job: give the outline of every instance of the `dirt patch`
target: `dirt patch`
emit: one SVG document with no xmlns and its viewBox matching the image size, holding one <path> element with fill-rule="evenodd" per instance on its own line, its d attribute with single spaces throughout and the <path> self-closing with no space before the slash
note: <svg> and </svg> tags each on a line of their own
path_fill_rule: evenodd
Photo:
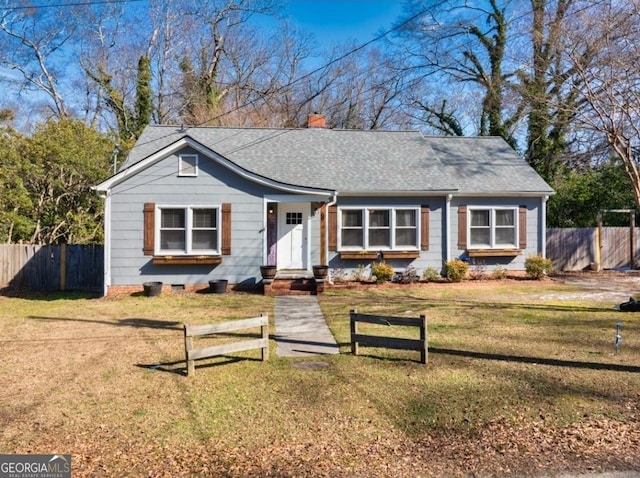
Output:
<svg viewBox="0 0 640 478">
<path fill-rule="evenodd" d="M 581 272 L 563 273 L 552 276 L 550 280 L 560 283 L 570 285 L 580 289 L 576 291 L 558 292 L 540 295 L 539 298 L 543 300 L 586 300 L 611 301 L 615 304 L 628 300 L 631 296 L 640 298 L 640 271 L 614 271 L 588 272 Z"/>
</svg>

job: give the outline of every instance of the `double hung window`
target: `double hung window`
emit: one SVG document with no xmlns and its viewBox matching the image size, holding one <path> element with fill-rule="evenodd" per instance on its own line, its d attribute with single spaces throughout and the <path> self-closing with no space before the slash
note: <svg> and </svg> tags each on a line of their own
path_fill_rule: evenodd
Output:
<svg viewBox="0 0 640 478">
<path fill-rule="evenodd" d="M 419 208 L 341 208 L 340 213 L 340 222 L 339 226 L 340 238 L 340 249 L 345 250 L 369 250 L 418 249 Z"/>
<path fill-rule="evenodd" d="M 518 248 L 517 208 L 482 207 L 476 208 L 469 208 L 470 217 L 469 226 L 469 248 Z"/>
<path fill-rule="evenodd" d="M 160 220 L 157 225 L 158 229 L 156 249 L 157 253 L 166 255 L 177 254 L 220 254 L 220 208 L 205 206 L 158 206 Z"/>
</svg>

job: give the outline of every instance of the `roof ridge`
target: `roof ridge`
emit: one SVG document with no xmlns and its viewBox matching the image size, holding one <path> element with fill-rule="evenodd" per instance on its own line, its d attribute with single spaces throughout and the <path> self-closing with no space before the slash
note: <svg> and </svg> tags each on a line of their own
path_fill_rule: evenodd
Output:
<svg viewBox="0 0 640 478">
<path fill-rule="evenodd" d="M 411 133 L 422 134 L 419 130 L 413 129 L 392 130 L 382 129 L 373 130 L 340 128 L 301 127 L 249 126 L 216 126 L 180 125 L 158 124 L 150 124 L 146 126 L 150 128 L 174 129 L 180 132 L 186 132 L 191 129 L 208 130 L 266 130 L 289 131 L 327 131 L 342 132 L 365 133 Z"/>
</svg>

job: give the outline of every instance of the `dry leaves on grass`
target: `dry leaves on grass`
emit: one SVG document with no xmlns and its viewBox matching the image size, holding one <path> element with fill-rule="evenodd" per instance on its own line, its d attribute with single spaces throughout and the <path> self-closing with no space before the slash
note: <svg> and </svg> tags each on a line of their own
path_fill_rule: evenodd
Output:
<svg viewBox="0 0 640 478">
<path fill-rule="evenodd" d="M 412 440 L 398 433 L 393 436 L 379 437 L 359 443 L 324 434 L 316 439 L 308 437 L 299 441 L 282 440 L 250 447 L 234 446 L 211 439 L 187 442 L 161 443 L 153 437 L 137 436 L 132 437 L 104 430 L 82 436 L 66 436 L 58 445 L 65 449 L 73 449 L 74 477 L 111 476 L 143 476 L 164 477 L 187 476 L 248 477 L 374 477 L 539 476 L 567 470 L 577 473 L 586 473 L 610 470 L 640 470 L 640 423 L 637 413 L 625 423 L 603 418 L 596 418 L 562 428 L 546 426 L 544 422 L 521 421 L 517 425 L 504 419 L 498 419 L 486 424 L 480 432 L 454 433 L 447 431 L 433 432 Z"/>
<path fill-rule="evenodd" d="M 640 470 L 640 393 L 636 371 L 615 368 L 638 364 L 637 325 L 625 325 L 624 354 L 612 356 L 608 324 L 618 319 L 615 312 L 597 302 L 570 304 L 529 299 L 535 288 L 529 283 L 485 286 L 479 282 L 472 289 L 459 287 L 390 288 L 375 295 L 327 295 L 322 306 L 341 342 L 348 343 L 348 307 L 374 304 L 379 312 L 391 315 L 430 307 L 430 338 L 436 348 L 479 352 L 475 354 L 432 353 L 427 367 L 395 355 L 354 358 L 348 353 L 326 359 L 329 366 L 320 371 L 303 371 L 274 355 L 268 363 L 240 359 L 201 368 L 193 379 L 138 364 L 179 364 L 184 354 L 182 333 L 176 323 L 188 320 L 203 323 L 229 315 L 250 316 L 264 309 L 264 298 L 229 295 L 223 298 L 180 295 L 151 300 L 131 298 L 104 300 L 7 301 L 0 327 L 5 339 L 0 370 L 12 386 L 0 391 L 0 447 L 13 453 L 72 452 L 74 477 L 105 476 L 344 477 L 540 476 L 562 471 Z M 517 361 L 519 355 L 551 358 L 564 366 Z M 552 283 L 535 289 L 535 294 L 566 290 Z M 601 363 L 602 368 L 568 366 L 576 361 Z M 512 361 L 496 360 L 495 355 L 513 357 Z M 531 350 L 532 336 L 537 338 L 536 350 Z"/>
</svg>

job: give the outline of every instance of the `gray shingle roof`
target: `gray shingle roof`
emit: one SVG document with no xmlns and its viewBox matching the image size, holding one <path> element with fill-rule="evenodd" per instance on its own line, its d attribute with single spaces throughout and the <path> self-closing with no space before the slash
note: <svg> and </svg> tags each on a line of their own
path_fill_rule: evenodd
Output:
<svg viewBox="0 0 640 478">
<path fill-rule="evenodd" d="M 500 137 L 425 137 L 420 132 L 336 130 L 319 128 L 295 129 L 204 127 L 180 129 L 174 126 L 150 126 L 145 129 L 123 166 L 123 170 L 184 137 L 188 136 L 243 168 L 249 171 L 286 184 L 334 190 L 340 193 L 406 192 L 454 191 L 465 193 L 489 194 L 494 193 L 552 193 L 552 188 Z"/>
</svg>

